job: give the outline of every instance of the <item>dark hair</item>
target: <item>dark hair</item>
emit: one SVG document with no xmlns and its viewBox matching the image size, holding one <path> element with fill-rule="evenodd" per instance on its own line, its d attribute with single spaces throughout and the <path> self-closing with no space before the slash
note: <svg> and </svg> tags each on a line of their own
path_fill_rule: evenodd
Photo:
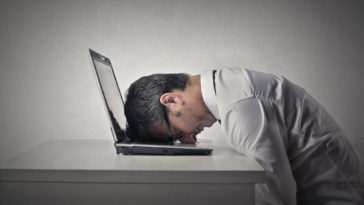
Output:
<svg viewBox="0 0 364 205">
<path fill-rule="evenodd" d="M 157 141 L 157 139 L 153 139 L 148 133 L 147 128 L 153 122 L 161 122 L 164 118 L 165 107 L 160 102 L 160 97 L 165 93 L 170 92 L 174 89 L 179 89 L 184 90 L 188 82 L 188 75 L 183 73 L 179 73 L 177 74 L 155 74 L 142 77 L 131 84 L 126 94 L 125 109 L 125 113 L 127 120 L 127 127 L 126 131 L 127 135 L 132 141 L 143 142 L 148 142 Z"/>
</svg>

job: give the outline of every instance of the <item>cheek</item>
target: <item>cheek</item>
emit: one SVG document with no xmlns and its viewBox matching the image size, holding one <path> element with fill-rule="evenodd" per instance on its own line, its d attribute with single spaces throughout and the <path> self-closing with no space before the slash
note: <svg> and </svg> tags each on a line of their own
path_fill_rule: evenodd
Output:
<svg viewBox="0 0 364 205">
<path fill-rule="evenodd" d="M 194 131 L 194 129 L 197 125 L 198 124 L 194 121 L 196 120 L 190 119 L 185 119 L 181 118 L 177 121 L 176 122 L 175 127 L 180 131 L 186 134 L 188 134 Z"/>
<path fill-rule="evenodd" d="M 186 123 L 188 124 L 192 124 L 196 125 L 198 123 L 202 120 L 202 118 L 199 114 L 198 112 L 193 112 L 193 110 L 190 110 L 189 112 L 181 116 Z"/>
<path fill-rule="evenodd" d="M 194 128 L 198 125 L 201 121 L 200 117 L 196 115 L 190 115 L 190 117 L 185 119 L 186 125 L 187 123 L 189 127 Z"/>
</svg>

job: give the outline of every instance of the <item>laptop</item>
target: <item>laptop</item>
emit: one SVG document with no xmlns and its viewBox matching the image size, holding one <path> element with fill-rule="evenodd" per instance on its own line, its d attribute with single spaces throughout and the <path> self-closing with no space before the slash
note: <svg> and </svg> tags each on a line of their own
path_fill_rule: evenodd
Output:
<svg viewBox="0 0 364 205">
<path fill-rule="evenodd" d="M 110 130 L 114 139 L 114 144 L 117 154 L 123 153 L 125 155 L 135 154 L 166 155 L 209 155 L 212 151 L 212 144 L 210 140 L 204 139 L 205 140 L 200 139 L 196 144 L 187 144 L 179 142 L 176 142 L 172 144 L 145 144 L 132 142 L 126 134 L 126 127 L 127 121 L 124 112 L 124 101 L 118 85 L 117 81 L 111 62 L 109 58 L 91 49 L 89 49 L 93 73 L 94 73 L 100 89 L 101 96 L 104 102 L 106 112 L 109 120 Z"/>
</svg>

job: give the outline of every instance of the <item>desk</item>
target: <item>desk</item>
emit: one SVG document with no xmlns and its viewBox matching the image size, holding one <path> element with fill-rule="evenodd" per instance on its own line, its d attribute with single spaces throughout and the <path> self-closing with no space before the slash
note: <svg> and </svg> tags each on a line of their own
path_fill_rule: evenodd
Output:
<svg viewBox="0 0 364 205">
<path fill-rule="evenodd" d="M 151 205 L 167 204 L 171 205 L 200 204 L 218 205 L 225 204 L 254 204 L 255 193 L 254 188 L 255 183 L 264 183 L 264 170 L 252 159 L 246 158 L 228 147 L 224 140 L 213 140 L 214 150 L 211 156 L 146 156 L 116 155 L 112 140 L 50 140 L 29 151 L 7 162 L 0 167 L 0 204 L 68 204 L 102 204 L 113 205 L 146 204 Z"/>
</svg>

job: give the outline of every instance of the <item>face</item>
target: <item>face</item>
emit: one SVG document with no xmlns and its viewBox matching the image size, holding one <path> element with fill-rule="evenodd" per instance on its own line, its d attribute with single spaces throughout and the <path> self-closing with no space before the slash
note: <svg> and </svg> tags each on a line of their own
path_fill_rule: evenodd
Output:
<svg viewBox="0 0 364 205">
<path fill-rule="evenodd" d="M 166 140 L 169 138 L 168 133 L 168 124 L 170 128 L 170 134 L 174 139 L 179 138 L 178 140 L 184 143 L 196 143 L 197 139 L 196 136 L 203 131 L 205 127 L 211 127 L 216 120 L 205 107 L 200 105 L 196 102 L 190 102 L 188 103 L 183 103 L 179 105 L 173 107 L 169 107 L 169 111 L 165 118 L 162 122 L 156 122 L 151 124 L 149 128 L 151 134 L 157 138 L 161 138 Z"/>
<path fill-rule="evenodd" d="M 182 136 L 179 140 L 184 143 L 196 143 L 197 139 L 196 136 L 202 132 L 203 131 L 205 127 L 211 127 L 214 122 L 216 121 L 214 117 L 211 115 L 203 115 L 203 113 L 194 112 L 193 110 L 185 110 L 184 112 L 182 111 L 175 113 L 169 113 L 169 121 L 171 129 L 172 132 L 174 137 L 178 136 Z"/>
</svg>

